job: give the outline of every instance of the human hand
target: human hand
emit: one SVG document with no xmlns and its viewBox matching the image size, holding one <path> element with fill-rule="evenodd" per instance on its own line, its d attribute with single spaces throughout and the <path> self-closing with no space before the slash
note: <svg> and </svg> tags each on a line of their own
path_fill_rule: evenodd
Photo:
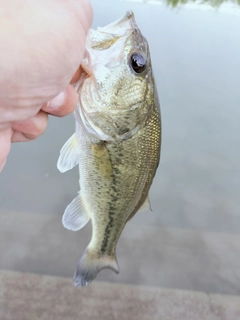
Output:
<svg viewBox="0 0 240 320">
<path fill-rule="evenodd" d="M 62 117 L 70 113 L 75 109 L 78 95 L 69 83 L 77 80 L 80 75 L 79 66 L 84 53 L 86 34 L 92 22 L 92 9 L 89 1 L 85 0 L 24 0 L 17 2 L 13 0 L 0 0 L 0 92 L 0 172 L 4 166 L 12 142 L 32 140 L 42 134 L 46 128 L 49 114 Z"/>
</svg>

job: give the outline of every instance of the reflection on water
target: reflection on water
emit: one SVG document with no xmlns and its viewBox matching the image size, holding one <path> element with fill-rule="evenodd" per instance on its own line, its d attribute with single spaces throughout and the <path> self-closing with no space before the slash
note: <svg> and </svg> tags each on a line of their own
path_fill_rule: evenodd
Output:
<svg viewBox="0 0 240 320">
<path fill-rule="evenodd" d="M 236 4 L 240 5 L 240 0 L 201 0 L 203 1 L 199 0 L 165 0 L 167 4 L 173 6 L 171 7 L 175 7 L 183 5 L 189 3 L 191 4 L 192 3 L 199 5 L 203 4 L 207 4 L 213 7 L 219 7 L 224 3 L 229 3 Z"/>
<path fill-rule="evenodd" d="M 148 4 L 153 4 L 158 5 L 165 4 L 172 7 L 179 7 L 183 5 L 189 4 L 202 5 L 208 5 L 212 7 L 219 8 L 221 5 L 226 4 L 240 5 L 240 0 L 117 0 L 120 1 L 136 2 Z"/>
</svg>

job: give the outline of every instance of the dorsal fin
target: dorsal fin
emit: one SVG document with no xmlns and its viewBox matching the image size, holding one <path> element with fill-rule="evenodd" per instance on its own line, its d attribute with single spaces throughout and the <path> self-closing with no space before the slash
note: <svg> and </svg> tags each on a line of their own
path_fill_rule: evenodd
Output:
<svg viewBox="0 0 240 320">
<path fill-rule="evenodd" d="M 140 208 L 135 212 L 135 211 L 129 216 L 127 221 L 129 221 L 137 212 L 146 211 L 152 211 L 151 206 L 149 199 L 149 197 L 147 196 L 144 202 Z"/>
<path fill-rule="evenodd" d="M 150 201 L 148 196 L 147 195 L 146 199 L 142 205 L 139 209 L 138 212 L 145 211 L 152 211 Z"/>
</svg>

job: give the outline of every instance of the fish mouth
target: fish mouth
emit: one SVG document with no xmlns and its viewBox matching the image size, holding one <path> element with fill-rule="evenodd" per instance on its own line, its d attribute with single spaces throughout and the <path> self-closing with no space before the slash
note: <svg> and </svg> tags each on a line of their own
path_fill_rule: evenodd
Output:
<svg viewBox="0 0 240 320">
<path fill-rule="evenodd" d="M 131 11 L 127 11 L 126 14 L 113 22 L 103 27 L 98 27 L 96 31 L 107 35 L 107 34 L 112 36 L 113 37 L 122 37 L 129 33 L 131 33 L 134 29 L 138 29 L 137 22 L 136 24 L 134 13 Z"/>
<path fill-rule="evenodd" d="M 84 78 L 90 77 L 93 73 L 92 72 L 90 69 L 89 67 L 88 69 L 87 63 L 86 65 L 83 61 L 80 66 L 81 70 L 81 77 L 84 76 Z"/>
<path fill-rule="evenodd" d="M 72 83 L 72 85 L 76 91 L 77 92 L 79 92 L 80 88 L 85 80 L 91 76 L 91 72 L 90 71 L 86 66 L 82 66 L 82 63 L 80 66 L 80 76 L 78 80 L 76 82 Z"/>
<path fill-rule="evenodd" d="M 114 33 L 115 30 L 113 30 L 122 26 L 120 25 L 125 25 L 127 21 L 132 22 L 130 23 L 131 27 L 135 27 L 136 25 L 134 14 L 133 12 L 129 10 L 129 11 L 126 12 L 126 14 L 115 21 L 103 27 L 99 27 L 96 29 L 102 32 Z"/>
</svg>

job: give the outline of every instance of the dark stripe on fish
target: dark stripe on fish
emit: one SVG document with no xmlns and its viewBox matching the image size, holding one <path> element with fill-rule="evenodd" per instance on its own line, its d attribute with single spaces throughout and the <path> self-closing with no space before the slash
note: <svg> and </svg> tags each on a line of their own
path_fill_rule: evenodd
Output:
<svg viewBox="0 0 240 320">
<path fill-rule="evenodd" d="M 100 250 L 101 254 L 105 254 L 106 252 L 106 248 L 107 248 L 111 230 L 113 226 L 114 220 L 114 218 L 113 218 L 116 213 L 115 210 L 115 206 L 112 206 L 112 204 L 116 202 L 120 195 L 118 193 L 117 186 L 116 188 L 117 182 L 117 174 L 119 174 L 119 169 L 115 166 L 112 167 L 113 173 L 112 175 L 111 190 L 115 193 L 111 194 L 111 200 L 109 203 L 109 210 L 108 214 L 109 222 L 106 227 L 104 233 L 104 238 Z"/>
</svg>

